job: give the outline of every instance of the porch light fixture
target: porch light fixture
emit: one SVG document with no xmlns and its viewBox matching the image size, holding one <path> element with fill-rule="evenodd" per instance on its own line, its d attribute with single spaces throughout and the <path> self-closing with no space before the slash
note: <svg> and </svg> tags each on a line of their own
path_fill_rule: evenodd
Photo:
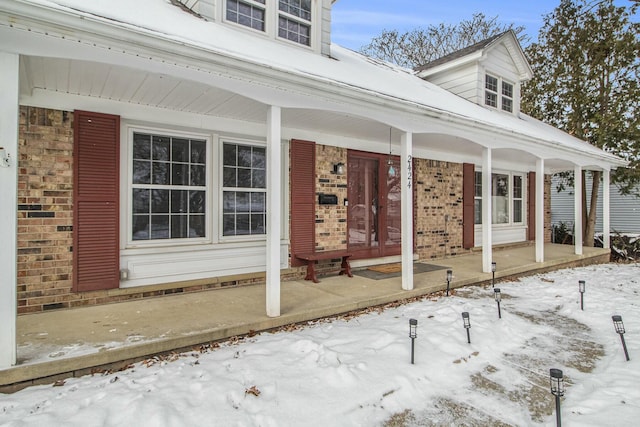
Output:
<svg viewBox="0 0 640 427">
<path fill-rule="evenodd" d="M 450 268 L 446 273 L 447 286 L 446 291 L 446 296 L 449 296 L 450 287 L 450 283 L 452 280 L 452 271 Z"/>
<path fill-rule="evenodd" d="M 409 336 L 411 339 L 411 364 L 414 364 L 414 347 L 415 339 L 417 336 L 417 326 L 418 322 L 417 319 L 409 319 L 410 331 Z"/>
<path fill-rule="evenodd" d="M 496 262 L 494 260 L 491 264 L 492 278 L 492 288 L 494 288 L 495 282 L 495 274 L 497 266 Z"/>
<path fill-rule="evenodd" d="M 556 416 L 557 426 L 561 427 L 561 418 L 560 401 L 560 397 L 563 396 L 565 391 L 564 386 L 563 374 L 562 370 L 551 368 L 550 371 L 550 387 L 551 393 L 555 396 L 556 410 Z"/>
<path fill-rule="evenodd" d="M 470 345 L 470 320 L 469 313 L 467 312 L 462 312 L 463 325 L 466 331 L 467 335 L 468 342 Z"/>
<path fill-rule="evenodd" d="M 501 317 L 501 310 L 500 306 L 501 298 L 501 293 L 500 288 L 495 288 L 494 291 L 494 296 L 496 303 L 497 301 L 498 313 L 500 319 Z"/>
<path fill-rule="evenodd" d="M 333 165 L 333 174 L 340 175 L 344 175 L 346 171 L 344 163 L 340 162 L 339 162 Z"/>
<path fill-rule="evenodd" d="M 0 147 L 0 167 L 9 167 L 10 163 L 10 157 L 9 155 L 4 148 L 5 147 Z"/>
<path fill-rule="evenodd" d="M 624 337 L 625 330 L 621 315 L 613 315 L 612 318 L 616 332 L 620 335 L 621 340 L 626 359 L 628 361 L 630 360 L 626 345 L 626 343 Z"/>
<path fill-rule="evenodd" d="M 585 281 L 583 280 L 579 280 L 579 290 L 580 294 L 581 310 L 583 310 L 584 309 L 583 298 L 585 290 Z"/>
<path fill-rule="evenodd" d="M 387 162 L 388 168 L 388 175 L 391 177 L 395 177 L 396 173 L 395 169 L 393 165 L 393 161 L 391 157 L 391 147 L 392 133 L 392 129 L 390 126 L 389 135 L 389 154 Z"/>
</svg>

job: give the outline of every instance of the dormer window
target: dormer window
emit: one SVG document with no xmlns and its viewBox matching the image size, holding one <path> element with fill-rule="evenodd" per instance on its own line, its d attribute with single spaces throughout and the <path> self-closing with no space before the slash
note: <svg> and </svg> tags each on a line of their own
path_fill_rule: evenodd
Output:
<svg viewBox="0 0 640 427">
<path fill-rule="evenodd" d="M 265 31 L 265 0 L 227 0 L 226 15 L 226 20 L 233 22 L 261 31 Z"/>
<path fill-rule="evenodd" d="M 510 83 L 491 75 L 487 74 L 485 78 L 485 105 L 496 108 L 500 105 L 501 110 L 511 113 L 513 112 L 513 102 L 514 86 Z"/>
<path fill-rule="evenodd" d="M 279 0 L 278 32 L 278 36 L 291 41 L 309 46 L 311 42 L 311 0 Z"/>
<path fill-rule="evenodd" d="M 277 37 L 307 46 L 311 46 L 312 14 L 312 0 L 278 0 L 278 7 L 277 11 L 270 6 L 276 3 L 263 0 L 226 0 L 225 20 L 266 33 L 272 33 L 272 29 L 277 24 Z"/>
</svg>

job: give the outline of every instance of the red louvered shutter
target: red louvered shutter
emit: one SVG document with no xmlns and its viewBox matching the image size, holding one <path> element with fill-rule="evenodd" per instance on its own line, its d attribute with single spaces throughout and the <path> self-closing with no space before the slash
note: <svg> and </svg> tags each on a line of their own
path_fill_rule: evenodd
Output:
<svg viewBox="0 0 640 427">
<path fill-rule="evenodd" d="M 475 168 L 474 164 L 464 163 L 463 166 L 463 246 L 465 249 L 474 248 L 474 226 L 475 186 Z"/>
<path fill-rule="evenodd" d="M 295 258 L 295 253 L 310 253 L 314 251 L 315 245 L 315 142 L 292 140 L 290 154 L 291 212 L 290 217 L 291 265 L 297 267 L 306 263 Z"/>
<path fill-rule="evenodd" d="M 528 216 L 528 240 L 535 240 L 536 229 L 535 226 L 535 214 L 536 182 L 535 184 L 536 176 L 536 172 L 528 172 L 528 190 L 527 194 Z"/>
<path fill-rule="evenodd" d="M 118 288 L 119 284 L 119 146 L 120 120 L 119 116 L 80 111 L 74 111 L 74 225 L 73 229 L 74 275 L 74 291 L 78 292 Z"/>
</svg>

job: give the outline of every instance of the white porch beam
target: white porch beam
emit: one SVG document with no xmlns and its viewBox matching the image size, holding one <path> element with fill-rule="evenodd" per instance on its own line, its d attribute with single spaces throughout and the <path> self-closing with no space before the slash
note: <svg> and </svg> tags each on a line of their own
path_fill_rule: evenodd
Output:
<svg viewBox="0 0 640 427">
<path fill-rule="evenodd" d="M 602 203 L 603 217 L 603 247 L 606 249 L 610 249 L 611 245 L 610 244 L 610 170 L 603 170 L 603 199 Z"/>
<path fill-rule="evenodd" d="M 281 108 L 276 106 L 269 106 L 267 116 L 267 228 L 266 251 L 266 312 L 269 317 L 280 317 L 280 252 L 282 204 L 281 176 L 282 172 L 281 149 Z"/>
<path fill-rule="evenodd" d="M 490 148 L 483 148 L 482 157 L 482 244 L 482 271 L 486 273 L 491 272 L 492 254 L 492 190 L 491 186 L 492 168 L 492 153 Z"/>
<path fill-rule="evenodd" d="M 535 205 L 535 240 L 536 262 L 544 262 L 544 213 L 545 209 L 544 202 L 545 198 L 544 189 L 544 159 L 539 158 L 536 160 Z"/>
<path fill-rule="evenodd" d="M 575 166 L 574 173 L 574 235 L 575 255 L 582 255 L 583 251 L 583 245 L 582 230 L 583 226 L 582 221 L 582 166 Z"/>
<path fill-rule="evenodd" d="M 413 289 L 413 211 L 412 152 L 412 133 L 402 133 L 401 138 L 401 213 L 402 217 L 401 221 L 402 249 L 402 289 L 407 290 Z"/>
<path fill-rule="evenodd" d="M 17 170 L 18 148 L 19 94 L 19 55 L 0 52 L 0 113 L 0 146 L 5 151 L 0 159 L 0 233 L 2 240 L 0 247 L 0 369 L 6 369 L 16 364 L 17 352 L 16 332 L 17 300 Z M 8 165 L 3 160 L 9 155 Z"/>
</svg>

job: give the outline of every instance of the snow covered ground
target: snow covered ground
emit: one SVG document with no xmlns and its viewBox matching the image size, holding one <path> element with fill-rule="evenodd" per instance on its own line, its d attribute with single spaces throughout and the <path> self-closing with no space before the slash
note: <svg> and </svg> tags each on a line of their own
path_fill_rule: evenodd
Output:
<svg viewBox="0 0 640 427">
<path fill-rule="evenodd" d="M 349 315 L 244 338 L 166 358 L 152 358 L 123 371 L 69 379 L 53 385 L 32 387 L 10 395 L 0 395 L 0 425 L 5 426 L 290 426 L 501 426 L 555 425 L 555 401 L 549 390 L 549 368 L 563 369 L 567 394 L 562 400 L 562 421 L 568 426 L 637 426 L 640 410 L 640 265 L 608 264 L 560 271 L 497 284 L 502 295 L 500 320 L 492 287 L 471 287 L 457 290 L 452 297 L 437 295 L 404 305 L 392 305 L 360 315 Z M 610 317 L 616 313 L 623 317 L 630 360 L 626 362 L 619 335 L 615 331 Z M 418 319 L 414 364 L 410 364 L 409 318 Z M 470 312 L 472 344 L 468 344 L 460 313 Z M 585 280 L 584 311 L 580 310 L 579 280 Z"/>
</svg>

